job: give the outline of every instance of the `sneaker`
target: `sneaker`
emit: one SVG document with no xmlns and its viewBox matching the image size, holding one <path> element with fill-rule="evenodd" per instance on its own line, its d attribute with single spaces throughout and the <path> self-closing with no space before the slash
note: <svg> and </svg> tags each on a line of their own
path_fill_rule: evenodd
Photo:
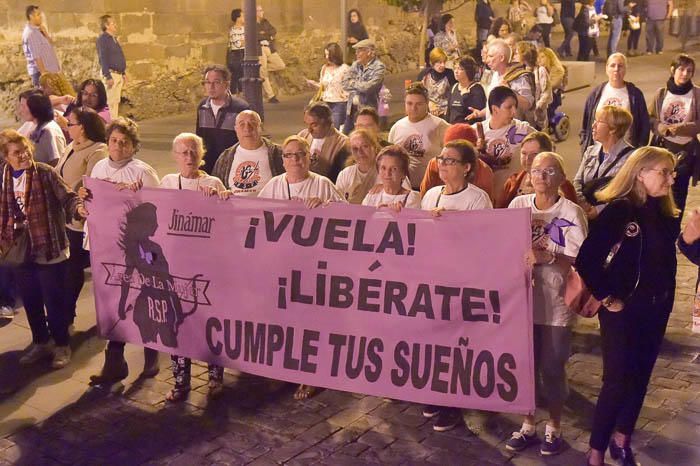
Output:
<svg viewBox="0 0 700 466">
<path fill-rule="evenodd" d="M 438 415 L 437 420 L 433 426 L 433 429 L 438 432 L 444 432 L 452 429 L 459 425 L 463 421 L 462 417 L 462 413 L 460 409 L 456 408 L 442 408 Z"/>
<path fill-rule="evenodd" d="M 561 452 L 563 446 L 563 442 L 560 436 L 558 438 L 554 432 L 546 432 L 544 441 L 541 446 L 540 453 L 544 456 L 550 456 L 555 455 Z"/>
<path fill-rule="evenodd" d="M 506 449 L 513 451 L 521 451 L 530 446 L 538 442 L 539 440 L 535 432 L 530 435 L 526 434 L 522 429 L 521 431 L 513 432 L 511 437 L 506 443 Z"/>
<path fill-rule="evenodd" d="M 279 103 L 280 101 L 276 98 L 278 97 L 274 96 L 268 100 L 268 103 L 275 104 Z"/>
<path fill-rule="evenodd" d="M 21 365 L 28 365 L 33 364 L 38 361 L 53 355 L 54 343 L 50 341 L 44 344 L 40 344 L 32 343 L 30 346 L 28 351 L 18 360 Z"/>
<path fill-rule="evenodd" d="M 14 309 L 11 307 L 6 305 L 4 306 L 0 306 L 0 319 L 3 319 L 10 320 L 14 319 L 15 315 Z"/>
<path fill-rule="evenodd" d="M 71 359 L 71 348 L 68 346 L 57 346 L 55 349 L 52 364 L 52 368 L 56 369 L 60 369 L 68 365 Z"/>
<path fill-rule="evenodd" d="M 440 414 L 441 408 L 437 406 L 431 405 L 425 405 L 422 411 L 423 416 L 427 418 L 432 418 Z"/>
</svg>

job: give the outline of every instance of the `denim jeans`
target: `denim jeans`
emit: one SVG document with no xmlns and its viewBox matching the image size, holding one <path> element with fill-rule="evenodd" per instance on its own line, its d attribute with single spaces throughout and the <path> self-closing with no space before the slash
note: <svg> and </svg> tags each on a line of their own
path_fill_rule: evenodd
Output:
<svg viewBox="0 0 700 466">
<path fill-rule="evenodd" d="M 663 50 L 664 40 L 664 24 L 665 20 L 648 20 L 646 22 L 646 49 L 648 53 L 658 53 Z"/>
<path fill-rule="evenodd" d="M 333 125 L 336 129 L 340 129 L 340 128 L 345 122 L 346 118 L 347 106 L 347 102 L 326 102 L 330 108 L 332 113 L 332 117 Z"/>
<path fill-rule="evenodd" d="M 565 33 L 564 39 L 561 45 L 558 50 L 559 54 L 564 56 L 568 56 L 572 55 L 571 45 L 571 41 L 575 34 L 573 27 L 574 22 L 576 18 L 570 17 L 561 17 L 561 23 Z"/>
<path fill-rule="evenodd" d="M 610 34 L 608 39 L 607 48 L 607 52 L 608 56 L 612 55 L 612 54 L 617 52 L 617 48 L 621 35 L 622 30 L 623 20 L 622 16 L 616 16 L 612 18 L 610 26 Z"/>
</svg>

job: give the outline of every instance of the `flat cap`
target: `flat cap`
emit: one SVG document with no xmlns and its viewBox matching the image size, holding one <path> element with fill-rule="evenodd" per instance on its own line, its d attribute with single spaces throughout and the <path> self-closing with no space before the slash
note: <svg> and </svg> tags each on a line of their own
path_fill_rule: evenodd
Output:
<svg viewBox="0 0 700 466">
<path fill-rule="evenodd" d="M 368 48 L 372 48 L 373 50 L 376 46 L 375 47 L 375 42 L 371 39 L 364 39 L 360 41 L 353 45 L 353 49 Z"/>
</svg>

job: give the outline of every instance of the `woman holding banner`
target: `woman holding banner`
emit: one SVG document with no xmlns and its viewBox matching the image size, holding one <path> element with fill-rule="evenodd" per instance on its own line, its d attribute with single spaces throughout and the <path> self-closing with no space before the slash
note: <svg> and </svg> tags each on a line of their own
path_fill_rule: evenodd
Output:
<svg viewBox="0 0 700 466">
<path fill-rule="evenodd" d="M 469 182 L 473 177 L 475 168 L 478 160 L 476 150 L 470 142 L 458 139 L 446 143 L 441 153 L 437 158 L 439 175 L 444 185 L 431 188 L 422 199 L 421 208 L 430 211 L 436 216 L 440 216 L 442 211 L 451 210 L 467 210 L 492 209 L 492 203 L 487 193 Z M 427 418 L 438 417 L 432 429 L 439 432 L 451 430 L 463 422 L 461 410 L 457 408 L 448 408 L 431 405 L 423 407 L 423 416 Z"/>
<path fill-rule="evenodd" d="M 5 130 L 0 133 L 0 152 L 6 163 L 2 172 L 2 189 L 0 193 L 0 249 L 4 257 L 7 251 L 16 258 L 15 278 L 23 301 L 32 335 L 32 343 L 27 351 L 19 360 L 20 364 L 31 364 L 51 356 L 53 369 L 64 368 L 71 360 L 68 329 L 69 318 L 65 305 L 64 277 L 69 249 L 69 242 L 65 231 L 66 219 L 84 219 L 87 213 L 81 200 L 49 165 L 33 161 L 34 146 L 26 137 L 13 130 Z"/>
<path fill-rule="evenodd" d="M 410 189 L 410 185 L 407 181 L 409 166 L 409 154 L 401 145 L 392 145 L 384 148 L 377 157 L 376 162 L 380 185 L 378 193 L 368 193 L 362 202 L 362 206 L 389 207 L 397 211 L 405 207 L 420 209 L 420 197 L 419 193 Z"/>
<path fill-rule="evenodd" d="M 120 117 L 110 123 L 106 130 L 106 135 L 108 147 L 108 157 L 99 161 L 93 168 L 91 177 L 112 182 L 119 189 L 130 189 L 135 190 L 144 187 L 156 187 L 160 184 L 155 170 L 143 161 L 133 158 L 140 147 L 140 138 L 137 124 L 128 118 Z M 124 354 L 125 343 L 118 341 L 109 341 L 105 354 L 105 361 L 100 374 L 91 376 L 91 385 L 103 385 L 112 384 L 124 379 L 128 376 L 128 366 Z M 158 352 L 149 348 L 144 348 L 144 369 L 142 375 L 148 377 L 154 377 L 159 372 L 158 359 Z M 79 191 L 80 198 L 85 199 L 89 197 L 91 193 L 83 186 Z M 89 248 L 89 233 L 86 225 L 86 244 Z"/>
<path fill-rule="evenodd" d="M 548 402 L 549 418 L 545 427 L 545 437 L 540 448 L 541 455 L 546 456 L 558 454 L 563 446 L 561 427 L 561 416 L 568 389 L 565 366 L 570 354 L 573 326 L 576 322 L 576 316 L 564 302 L 566 278 L 587 234 L 587 219 L 581 208 L 574 202 L 561 195 L 560 190 L 566 179 L 562 156 L 552 152 L 543 152 L 533 158 L 529 174 L 534 193 L 518 196 L 509 203 L 509 208 L 531 208 L 533 272 L 533 304 L 535 372 L 536 387 Z M 520 451 L 538 442 L 534 412 L 525 417 L 521 429 L 513 434 L 506 444 L 507 450 Z"/>
<path fill-rule="evenodd" d="M 364 129 L 356 129 L 349 135 L 349 143 L 351 156 L 348 160 L 347 165 L 338 175 L 336 182 L 336 187 L 348 202 L 352 204 L 360 204 L 373 186 L 379 182 L 376 166 L 377 153 L 380 151 L 381 147 L 375 135 Z"/>
<path fill-rule="evenodd" d="M 171 189 L 200 191 L 207 195 L 211 195 L 225 191 L 224 185 L 218 178 L 208 175 L 199 169 L 203 165 L 204 149 L 203 139 L 193 133 L 182 133 L 173 138 L 172 153 L 179 173 L 165 175 L 160 182 L 160 188 Z M 172 402 L 184 401 L 191 390 L 191 359 L 173 354 L 171 357 L 173 374 L 175 381 L 174 387 L 166 396 L 166 400 Z M 209 378 L 208 387 L 208 396 L 212 398 L 218 396 L 223 390 L 223 367 L 213 364 L 208 364 L 208 371 Z"/>
<path fill-rule="evenodd" d="M 609 204 L 601 213 L 581 247 L 576 263 L 577 270 L 594 297 L 602 302 L 599 314 L 603 367 L 603 383 L 596 405 L 590 439 L 589 466 L 604 465 L 605 450 L 609 448 L 611 457 L 621 464 L 636 464 L 631 447 L 631 439 L 647 390 L 647 386 L 661 346 L 674 299 L 676 264 L 675 242 L 680 230 L 679 215 L 671 191 L 674 180 L 675 156 L 666 149 L 647 146 L 635 150 L 606 188 L 596 194 L 597 198 Z"/>
<path fill-rule="evenodd" d="M 339 192 L 331 180 L 310 171 L 311 158 L 309 142 L 295 134 L 286 138 L 282 145 L 282 151 L 283 163 L 286 173 L 273 177 L 259 193 L 257 197 L 272 199 L 302 201 L 307 208 L 315 208 L 330 202 L 347 202 Z M 303 400 L 313 396 L 317 391 L 316 387 L 300 384 L 294 394 L 294 399 Z"/>
<path fill-rule="evenodd" d="M 436 157 L 440 179 L 444 182 L 444 186 L 436 186 L 427 191 L 421 202 L 422 209 L 432 211 L 434 215 L 439 216 L 441 211 L 450 210 L 467 210 L 488 209 L 492 208 L 492 203 L 487 193 L 470 182 L 472 180 L 477 162 L 477 155 L 474 146 L 466 140 L 452 140 L 445 145 L 440 155 Z"/>
</svg>

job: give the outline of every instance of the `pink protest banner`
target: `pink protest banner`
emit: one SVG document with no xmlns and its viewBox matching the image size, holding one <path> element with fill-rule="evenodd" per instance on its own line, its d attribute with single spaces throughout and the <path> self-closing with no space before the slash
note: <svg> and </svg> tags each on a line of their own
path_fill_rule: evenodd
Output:
<svg viewBox="0 0 700 466">
<path fill-rule="evenodd" d="M 144 189 L 136 193 L 116 190 L 110 183 L 89 179 L 86 184 L 93 194 L 88 221 L 98 326 L 104 338 L 125 341 L 271 378 L 310 385 L 439 405 L 521 413 L 534 410 L 534 393 L 530 275 L 523 258 L 530 247 L 530 214 L 528 209 L 447 213 L 438 219 L 423 211 L 405 210 L 399 214 L 360 206 L 334 205 L 309 210 L 299 202 L 233 198 L 227 202 L 190 191 Z"/>
</svg>

